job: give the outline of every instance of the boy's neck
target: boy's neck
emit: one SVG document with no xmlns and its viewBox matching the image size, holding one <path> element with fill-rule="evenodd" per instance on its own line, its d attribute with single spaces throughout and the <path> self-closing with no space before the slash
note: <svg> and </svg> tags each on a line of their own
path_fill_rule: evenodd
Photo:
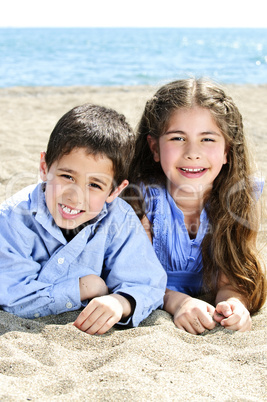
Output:
<svg viewBox="0 0 267 402">
<path fill-rule="evenodd" d="M 88 222 L 86 222 L 81 225 L 73 229 L 68 229 L 60 228 L 63 234 L 63 235 L 67 241 L 68 242 L 69 242 L 85 227 L 90 223 Z"/>
</svg>

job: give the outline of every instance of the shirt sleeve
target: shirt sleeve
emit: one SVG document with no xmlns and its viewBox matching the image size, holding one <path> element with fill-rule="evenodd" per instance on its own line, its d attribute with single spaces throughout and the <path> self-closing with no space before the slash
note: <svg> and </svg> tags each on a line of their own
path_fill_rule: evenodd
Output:
<svg viewBox="0 0 267 402">
<path fill-rule="evenodd" d="M 124 220 L 120 226 L 120 230 L 115 233 L 111 240 L 106 253 L 103 275 L 107 285 L 112 293 L 124 294 L 132 297 L 135 301 L 135 309 L 133 314 L 127 322 L 119 324 L 124 325 L 136 326 L 154 310 L 163 305 L 163 298 L 165 293 L 167 277 L 165 271 L 157 258 L 153 248 L 139 220 L 133 211 L 131 210 L 124 216 Z"/>
<path fill-rule="evenodd" d="M 53 314 L 58 314 L 70 310 L 76 310 L 81 307 L 79 288 L 79 281 L 77 278 L 67 279 L 64 275 L 61 281 L 55 282 L 52 277 L 49 283 L 44 280 L 40 280 L 39 277 L 43 263 L 32 258 L 32 249 L 38 240 L 30 230 L 25 225 L 24 230 L 18 230 L 20 222 L 16 222 L 18 228 L 14 229 L 14 224 L 0 216 L 0 223 L 1 227 L 0 240 L 1 247 L 0 252 L 0 305 L 3 310 L 25 318 L 35 318 L 41 316 Z M 55 264 L 55 259 L 51 259 L 45 264 Z M 53 270 L 56 271 L 56 265 Z"/>
</svg>

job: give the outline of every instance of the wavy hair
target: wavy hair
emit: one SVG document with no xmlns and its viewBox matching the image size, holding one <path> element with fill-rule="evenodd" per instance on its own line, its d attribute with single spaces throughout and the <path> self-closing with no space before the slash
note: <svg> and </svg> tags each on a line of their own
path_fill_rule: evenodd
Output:
<svg viewBox="0 0 267 402">
<path fill-rule="evenodd" d="M 210 229 L 202 241 L 203 275 L 204 290 L 212 293 L 215 298 L 218 288 L 218 279 L 221 274 L 225 274 L 233 288 L 245 298 L 250 312 L 254 313 L 264 304 L 266 297 L 266 277 L 256 249 L 256 239 L 258 227 L 257 210 L 255 196 L 255 183 L 252 179 L 247 147 L 244 135 L 242 117 L 231 97 L 226 95 L 223 89 L 213 82 L 200 79 L 186 79 L 169 83 L 160 88 L 152 98 L 147 102 L 138 127 L 135 152 L 130 168 L 130 186 L 124 196 L 132 205 L 140 219 L 145 215 L 146 210 L 140 189 L 137 197 L 136 192 L 137 185 L 142 183 L 146 186 L 153 184 L 160 185 L 166 185 L 166 178 L 160 164 L 155 162 L 147 141 L 148 134 L 157 139 L 164 133 L 173 112 L 181 108 L 190 108 L 197 106 L 208 109 L 217 125 L 224 136 L 228 152 L 227 157 L 228 163 L 224 165 L 213 183 L 213 187 L 204 203 L 210 225 Z"/>
</svg>

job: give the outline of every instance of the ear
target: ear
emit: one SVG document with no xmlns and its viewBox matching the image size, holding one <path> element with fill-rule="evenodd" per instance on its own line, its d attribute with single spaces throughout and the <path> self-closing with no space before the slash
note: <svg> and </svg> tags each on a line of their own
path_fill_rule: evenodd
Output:
<svg viewBox="0 0 267 402">
<path fill-rule="evenodd" d="M 46 162 L 45 161 L 45 154 L 46 154 L 45 152 L 41 152 L 40 157 L 40 176 L 42 180 L 42 181 L 46 181 L 47 179 L 47 175 L 48 171 Z"/>
<path fill-rule="evenodd" d="M 116 187 L 114 191 L 110 194 L 106 200 L 107 203 L 111 203 L 114 199 L 118 197 L 121 192 L 127 187 L 129 183 L 128 180 L 124 180 L 120 185 Z"/>
<path fill-rule="evenodd" d="M 228 163 L 227 156 L 228 155 L 229 147 L 227 147 L 225 148 L 224 157 L 223 164 L 227 164 Z"/>
<path fill-rule="evenodd" d="M 159 162 L 160 160 L 159 151 L 158 140 L 150 135 L 147 136 L 147 141 L 150 149 L 153 155 L 153 157 L 155 162 Z"/>
</svg>

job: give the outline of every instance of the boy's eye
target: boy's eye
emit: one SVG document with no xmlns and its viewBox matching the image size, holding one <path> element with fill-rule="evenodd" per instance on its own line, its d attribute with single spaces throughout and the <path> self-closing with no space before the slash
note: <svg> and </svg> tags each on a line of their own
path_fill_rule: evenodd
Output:
<svg viewBox="0 0 267 402">
<path fill-rule="evenodd" d="M 101 186 L 95 183 L 91 183 L 90 182 L 89 187 L 99 189 L 101 190 L 102 189 Z"/>
<path fill-rule="evenodd" d="M 67 174 L 63 174 L 60 176 L 68 180 L 74 180 L 73 177 Z"/>
</svg>

